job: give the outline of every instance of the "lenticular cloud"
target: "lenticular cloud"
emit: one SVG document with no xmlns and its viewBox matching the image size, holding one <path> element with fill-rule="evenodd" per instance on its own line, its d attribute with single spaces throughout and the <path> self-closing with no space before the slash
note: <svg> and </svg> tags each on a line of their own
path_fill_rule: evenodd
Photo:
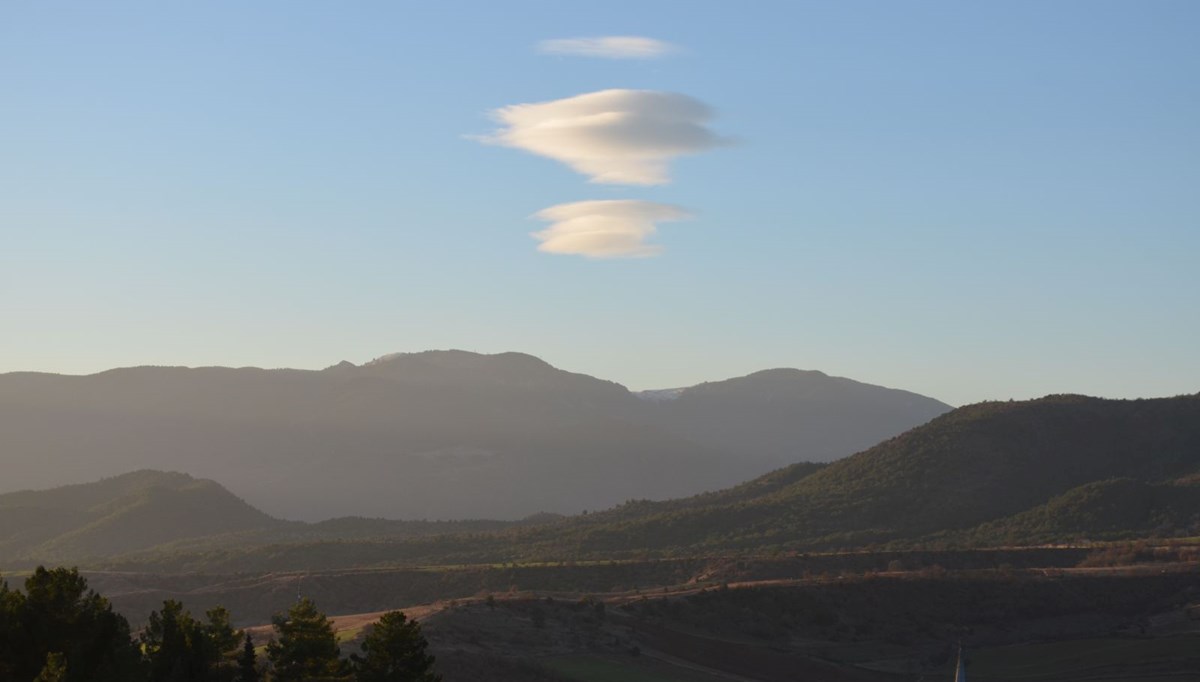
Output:
<svg viewBox="0 0 1200 682">
<path fill-rule="evenodd" d="M 681 220 L 691 216 L 681 207 L 639 200 L 594 200 L 555 205 L 539 212 L 534 217 L 552 223 L 548 228 L 531 234 L 542 243 L 537 247 L 541 252 L 577 255 L 593 258 L 647 257 L 656 255 L 662 251 L 662 246 L 644 243 L 656 233 L 656 222 Z"/>
<path fill-rule="evenodd" d="M 698 153 L 726 143 L 704 125 L 712 116 L 710 109 L 700 101 L 682 94 L 642 90 L 612 89 L 546 102 L 513 105 L 493 111 L 492 115 L 503 127 L 482 141 L 520 149 L 562 162 L 597 183 L 635 185 L 659 185 L 669 183 L 668 163 L 678 156 Z"/>
<path fill-rule="evenodd" d="M 614 59 L 652 59 L 677 51 L 675 46 L 660 40 L 639 36 L 602 36 L 593 37 L 545 40 L 538 44 L 539 52 L 553 54 Z"/>
</svg>

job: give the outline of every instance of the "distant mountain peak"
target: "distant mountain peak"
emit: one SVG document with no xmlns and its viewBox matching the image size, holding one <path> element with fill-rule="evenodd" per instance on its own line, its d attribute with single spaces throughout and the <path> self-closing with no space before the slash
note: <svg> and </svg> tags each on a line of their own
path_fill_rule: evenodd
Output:
<svg viewBox="0 0 1200 682">
<path fill-rule="evenodd" d="M 673 400 L 679 396 L 687 388 L 672 388 L 668 389 L 651 389 L 634 392 L 636 396 L 641 399 L 653 402 L 660 402 Z"/>
<path fill-rule="evenodd" d="M 782 367 L 780 368 L 773 368 L 757 371 L 746 376 L 749 377 L 777 377 L 781 378 L 786 377 L 790 378 L 807 377 L 828 377 L 829 375 L 822 371 L 818 370 L 808 370 L 793 368 Z"/>
<path fill-rule="evenodd" d="M 362 367 L 377 367 L 409 362 L 419 362 L 448 367 L 460 367 L 492 363 L 521 363 L 531 366 L 553 368 L 549 364 L 535 356 L 524 353 L 510 351 L 488 354 L 458 349 L 444 349 L 413 352 L 398 352 L 386 354 L 364 363 Z"/>
</svg>

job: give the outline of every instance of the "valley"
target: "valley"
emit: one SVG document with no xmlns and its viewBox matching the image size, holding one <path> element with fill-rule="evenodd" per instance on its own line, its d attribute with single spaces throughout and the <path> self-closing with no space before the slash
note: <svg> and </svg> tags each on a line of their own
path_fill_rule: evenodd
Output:
<svg viewBox="0 0 1200 682">
<path fill-rule="evenodd" d="M 88 483 L 0 494 L 0 570 L 14 582 L 39 565 L 75 565 L 137 632 L 168 601 L 200 614 L 224 606 L 262 648 L 273 634 L 272 620 L 304 598 L 330 614 L 344 654 L 352 653 L 380 615 L 400 609 L 420 621 L 445 681 L 510 681 L 771 682 L 798 679 L 861 682 L 943 679 L 954 672 L 954 642 L 966 645 L 974 680 L 1166 682 L 1200 673 L 1200 395 L 1129 401 L 1057 395 L 1029 401 L 987 402 L 956 408 L 833 462 L 796 462 L 727 487 L 673 498 L 639 498 L 577 514 L 539 513 L 511 519 L 401 520 L 355 515 L 305 521 L 272 516 L 216 481 L 179 472 L 143 469 Z M 543 472 L 548 480 L 604 488 L 606 484 L 574 460 Z M 528 372 L 475 357 L 467 370 L 500 370 L 502 394 L 528 384 Z M 555 381 L 580 382 L 611 398 L 624 390 L 542 367 Z M 437 356 L 417 377 L 424 382 L 458 381 Z M 545 410 L 565 410 L 563 396 L 535 381 Z M 692 453 L 675 466 L 704 468 L 708 456 Z M 807 409 L 802 399 L 787 408 L 796 415 Z M 791 388 L 794 376 L 771 374 Z M 334 369 L 360 377 L 359 367 Z M 559 413 L 551 422 L 576 423 Z M 477 457 L 460 448 L 454 458 Z"/>
<path fill-rule="evenodd" d="M 239 603 L 239 617 L 260 642 L 266 640 L 271 628 L 252 626 L 304 594 L 336 615 L 332 619 L 344 648 L 351 649 L 368 625 L 383 611 L 400 607 L 421 622 L 448 682 L 474 679 L 484 669 L 496 681 L 620 679 L 677 682 L 814 679 L 840 681 L 943 679 L 953 671 L 953 641 L 967 644 L 974 678 L 986 680 L 1174 680 L 1200 672 L 1200 545 L 1174 542 L 1140 548 L 1146 557 L 1116 566 L 1092 565 L 1121 545 L 1076 548 L 823 555 L 615 563 L 599 565 L 456 567 L 247 576 L 166 576 L 93 573 L 88 579 L 126 613 L 145 613 L 169 597 L 200 608 L 219 603 Z"/>
</svg>

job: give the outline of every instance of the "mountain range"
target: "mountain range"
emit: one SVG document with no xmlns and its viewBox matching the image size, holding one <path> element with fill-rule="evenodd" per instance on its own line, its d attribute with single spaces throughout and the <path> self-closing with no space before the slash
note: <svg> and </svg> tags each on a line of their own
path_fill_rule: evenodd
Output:
<svg viewBox="0 0 1200 682">
<path fill-rule="evenodd" d="M 1060 395 L 1030 401 L 981 403 L 962 407 L 855 455 L 829 464 L 794 464 L 723 490 L 666 501 L 634 500 L 606 510 L 568 517 L 540 516 L 520 521 L 410 522 L 346 517 L 313 524 L 276 520 L 252 508 L 216 484 L 180 474 L 141 471 L 87 485 L 0 495 L 0 554 L 12 567 L 42 560 L 83 560 L 120 569 L 243 571 L 344 568 L 401 563 L 448 563 L 573 560 L 791 550 L 806 551 L 888 546 L 994 546 L 1200 534 L 1200 396 L 1124 401 Z"/>
<path fill-rule="evenodd" d="M 5 467 L 0 492 L 84 482 L 142 469 L 177 470 L 222 482 L 236 495 L 277 518 L 313 520 L 350 515 L 415 519 L 520 518 L 539 512 L 571 513 L 608 507 L 629 499 L 667 499 L 722 488 L 797 461 L 828 461 L 849 455 L 943 414 L 950 406 L 913 393 L 865 384 L 812 371 L 777 369 L 676 390 L 635 394 L 619 384 L 557 369 L 534 357 L 518 353 L 483 355 L 458 350 L 389 355 L 360 366 L 345 361 L 322 370 L 231 368 L 132 367 L 83 376 L 25 373 L 0 374 L 0 429 Z"/>
</svg>

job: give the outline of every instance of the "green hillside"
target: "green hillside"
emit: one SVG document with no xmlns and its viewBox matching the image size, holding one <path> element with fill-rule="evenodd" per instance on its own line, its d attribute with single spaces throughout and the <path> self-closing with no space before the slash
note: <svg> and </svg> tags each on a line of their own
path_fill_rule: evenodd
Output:
<svg viewBox="0 0 1200 682">
<path fill-rule="evenodd" d="M 983 524 L 967 533 L 966 537 L 977 543 L 1054 541 L 1073 538 L 1105 540 L 1184 532 L 1190 535 L 1200 535 L 1200 486 L 1175 483 L 1153 484 L 1126 478 L 1120 478 L 1086 484 L 1054 498 L 1045 504 L 1005 519 Z"/>
<path fill-rule="evenodd" d="M 324 542 L 340 545 L 357 541 L 375 545 L 382 541 L 394 542 L 434 536 L 458 537 L 551 523 L 561 518 L 546 513 L 518 521 L 473 520 L 461 521 L 406 521 L 345 516 L 313 524 L 275 519 L 251 506 L 212 480 L 197 479 L 183 473 L 142 470 L 96 482 L 36 491 L 22 491 L 0 495 L 0 568 L 22 568 L 52 562 L 93 564 L 146 552 L 158 555 L 253 552 L 276 547 L 315 547 Z"/>
<path fill-rule="evenodd" d="M 139 471 L 93 483 L 67 486 L 44 491 L 25 491 L 0 495 L 0 555 L 10 560 L 22 557 L 34 557 L 47 561 L 118 555 L 167 543 L 229 533 L 277 528 L 285 524 L 252 507 L 214 482 L 172 472 Z"/>
<path fill-rule="evenodd" d="M 978 404 L 961 408 L 856 455 L 811 472 L 800 465 L 757 481 L 758 486 L 802 471 L 810 474 L 754 497 L 687 505 L 672 503 L 643 505 L 636 516 L 621 508 L 562 526 L 559 531 L 587 546 L 677 548 L 707 546 L 728 548 L 774 546 L 805 548 L 840 547 L 918 539 L 943 531 L 966 529 L 1034 509 L 1077 487 L 1119 477 L 1148 484 L 1164 484 L 1200 471 L 1200 396 L 1147 400 L 1119 401 L 1073 396 L 1054 396 L 1032 401 Z M 1155 487 L 1163 497 L 1169 493 L 1177 515 L 1185 515 L 1200 487 Z M 1118 514 L 1104 520 L 1108 528 L 1146 529 L 1145 511 L 1127 517 Z M 1088 523 L 1064 526 L 1058 532 L 1075 533 L 1088 530 Z"/>
<path fill-rule="evenodd" d="M 1194 534 L 1200 517 L 1200 396 L 1124 401 L 1068 396 L 1054 396 L 1032 401 L 979 404 L 961 408 L 849 458 L 828 465 L 797 464 L 725 490 L 669 501 L 632 501 L 608 510 L 566 518 L 542 518 L 530 523 L 466 522 L 437 524 L 348 518 L 325 523 L 281 525 L 252 533 L 161 545 L 108 564 L 114 566 L 150 565 L 162 570 L 328 568 L 404 563 L 447 564 L 478 562 L 587 560 L 783 549 L 806 551 L 888 545 L 939 544 L 1003 545 L 1080 539 L 1117 539 L 1154 534 Z M 39 523 L 50 530 L 76 522 L 81 510 L 67 508 L 45 516 Z M 68 534 L 44 547 L 96 551 L 96 546 Z M 99 510 L 116 510 L 134 520 L 139 506 L 124 502 L 88 511 L 108 520 Z M 115 520 L 92 521 L 83 537 Z"/>
</svg>

